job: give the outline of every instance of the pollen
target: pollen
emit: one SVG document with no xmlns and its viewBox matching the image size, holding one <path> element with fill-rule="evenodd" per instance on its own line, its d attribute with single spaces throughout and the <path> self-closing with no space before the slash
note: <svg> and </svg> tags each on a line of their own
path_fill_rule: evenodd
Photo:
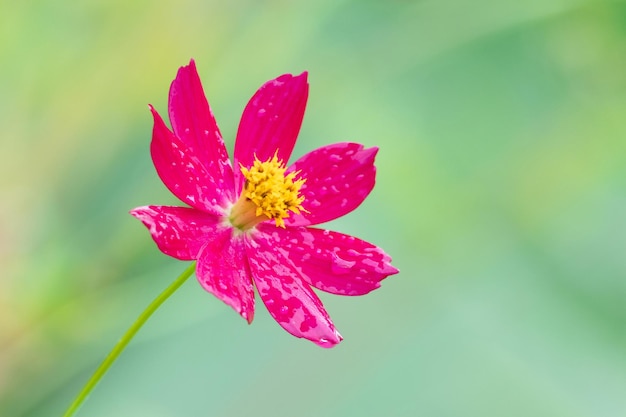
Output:
<svg viewBox="0 0 626 417">
<path fill-rule="evenodd" d="M 251 168 L 241 167 L 241 171 L 245 178 L 244 190 L 238 202 L 231 213 L 230 219 L 232 224 L 242 230 L 246 230 L 261 221 L 270 219 L 274 220 L 278 227 L 285 227 L 284 220 L 292 212 L 298 214 L 302 211 L 306 211 L 301 205 L 305 198 L 300 194 L 300 190 L 306 179 L 296 179 L 300 171 L 291 172 L 285 175 L 286 168 L 275 152 L 273 157 L 264 162 L 262 162 L 256 158 Z M 244 212 L 248 212 L 247 216 Z"/>
</svg>

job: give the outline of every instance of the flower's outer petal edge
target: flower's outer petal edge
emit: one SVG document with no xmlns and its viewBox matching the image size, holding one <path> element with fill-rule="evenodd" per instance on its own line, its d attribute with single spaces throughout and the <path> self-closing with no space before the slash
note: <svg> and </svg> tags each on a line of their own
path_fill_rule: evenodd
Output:
<svg viewBox="0 0 626 417">
<path fill-rule="evenodd" d="M 201 248 L 218 233 L 220 220 L 214 216 L 193 208 L 164 206 L 142 206 L 131 210 L 130 214 L 140 220 L 149 230 L 154 241 L 162 252 L 177 259 L 184 260 L 197 260 Z"/>
<path fill-rule="evenodd" d="M 277 228 L 270 224 L 258 224 L 258 229 L 271 239 L 274 246 L 293 262 L 299 269 L 304 279 L 311 285 L 323 291 L 335 294 L 353 296 L 366 294 L 380 287 L 380 282 L 387 277 L 398 273 L 397 269 L 391 265 L 391 257 L 380 248 L 370 243 L 352 236 L 332 231 L 314 228 L 301 227 L 281 229 L 276 233 Z"/>
<path fill-rule="evenodd" d="M 307 283 L 303 279 L 299 270 L 290 259 L 286 257 L 274 246 L 274 238 L 260 231 L 257 231 L 246 240 L 246 248 L 248 259 L 254 282 L 260 297 L 266 306 L 270 314 L 285 330 L 294 336 L 307 339 L 322 347 L 328 348 L 336 346 L 343 338 L 336 329 L 320 300 Z M 275 230 L 285 230 L 276 227 Z"/>
<path fill-rule="evenodd" d="M 154 118 L 154 123 L 152 139 L 150 147 L 151 155 L 154 165 L 159 176 L 168 189 L 183 202 L 195 208 L 219 216 L 224 214 L 224 209 L 232 199 L 227 189 L 223 189 L 223 184 L 207 172 L 204 165 L 195 154 L 193 149 L 189 149 L 186 144 L 171 132 L 155 109 L 149 106 Z"/>
<path fill-rule="evenodd" d="M 260 87 L 247 104 L 243 112 L 236 138 L 234 151 L 235 169 L 235 180 L 238 194 L 243 186 L 244 178 L 239 169 L 240 165 L 246 167 L 252 166 L 255 157 L 262 161 L 266 161 L 277 153 L 278 158 L 287 164 L 300 130 L 308 98 L 309 86 L 307 79 L 307 71 L 299 75 L 285 74 L 267 82 Z"/>
<path fill-rule="evenodd" d="M 305 154 L 290 166 L 286 172 L 300 172 L 296 177 L 306 179 L 299 192 L 305 197 L 302 205 L 305 210 L 297 214 L 293 214 L 284 221 L 287 226 L 302 226 L 320 224 L 340 217 L 350 212 L 359 206 L 369 194 L 375 185 L 376 171 L 374 163 L 378 147 L 365 148 L 359 143 L 343 142 L 322 147 Z"/>
<path fill-rule="evenodd" d="M 233 200 L 231 193 L 234 191 L 233 180 L 233 169 L 221 134 L 212 111 L 207 100 L 196 68 L 195 61 L 191 59 L 189 65 L 180 68 L 170 87 L 168 102 L 168 110 L 173 132 L 185 145 L 188 152 L 195 156 L 204 167 L 208 175 L 212 178 L 213 182 L 225 196 Z"/>
<path fill-rule="evenodd" d="M 196 269 L 197 279 L 203 288 L 231 307 L 251 324 L 254 317 L 255 302 L 254 297 L 254 290 L 248 262 L 246 258 L 245 244 L 242 238 L 234 237 L 232 227 L 223 227 L 212 240 L 208 241 L 200 252 Z"/>
</svg>

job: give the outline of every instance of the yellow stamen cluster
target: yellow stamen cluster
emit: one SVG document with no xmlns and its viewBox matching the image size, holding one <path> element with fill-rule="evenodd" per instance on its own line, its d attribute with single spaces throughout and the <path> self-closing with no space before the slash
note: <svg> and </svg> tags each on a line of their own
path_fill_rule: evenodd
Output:
<svg viewBox="0 0 626 417">
<path fill-rule="evenodd" d="M 241 225 L 233 223 L 236 227 L 246 229 L 263 220 L 273 219 L 279 227 L 285 227 L 283 219 L 288 217 L 291 211 L 297 214 L 303 209 L 301 204 L 305 199 L 299 192 L 306 179 L 295 179 L 299 171 L 285 175 L 286 168 L 276 155 L 262 163 L 256 157 L 253 166 L 249 168 L 241 167 L 241 171 L 246 179 L 244 189 L 240 201 L 235 205 L 240 207 L 234 207 L 232 213 L 235 217 L 242 218 L 241 213 L 244 205 L 255 209 L 254 214 L 257 218 L 255 222 L 246 221 Z M 231 223 L 235 219 L 231 215 Z M 249 202 L 254 203 L 252 207 Z"/>
</svg>

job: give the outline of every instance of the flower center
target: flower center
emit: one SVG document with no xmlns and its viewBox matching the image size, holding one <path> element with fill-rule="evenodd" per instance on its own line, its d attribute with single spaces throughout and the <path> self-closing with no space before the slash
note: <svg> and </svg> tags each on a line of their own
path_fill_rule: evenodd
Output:
<svg viewBox="0 0 626 417">
<path fill-rule="evenodd" d="M 275 221 L 277 226 L 285 228 L 284 219 L 290 215 L 290 211 L 297 214 L 304 210 L 301 205 L 305 198 L 299 192 L 306 179 L 294 179 L 300 171 L 292 172 L 285 175 L 286 168 L 282 161 L 280 161 L 275 153 L 273 157 L 263 163 L 255 157 L 254 165 L 249 168 L 241 167 L 241 171 L 246 179 L 243 192 L 239 199 L 232 208 L 229 218 L 231 225 L 243 231 L 250 229 L 262 221 L 271 219 Z"/>
</svg>

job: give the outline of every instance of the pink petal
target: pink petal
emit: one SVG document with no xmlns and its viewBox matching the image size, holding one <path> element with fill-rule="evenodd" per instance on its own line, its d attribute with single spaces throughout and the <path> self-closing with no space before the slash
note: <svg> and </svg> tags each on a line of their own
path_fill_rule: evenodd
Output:
<svg viewBox="0 0 626 417">
<path fill-rule="evenodd" d="M 299 214 L 294 214 L 284 221 L 287 226 L 303 226 L 313 224 L 318 224 L 329 221 L 349 213 L 361 204 L 374 187 L 376 170 L 374 162 L 378 147 L 365 149 L 362 145 L 355 143 L 339 143 L 319 148 L 303 156 L 288 168 L 288 172 L 301 171 L 298 178 L 307 178 L 300 191 L 305 198 L 302 205 L 308 212 L 304 211 Z"/>
<path fill-rule="evenodd" d="M 130 214 L 142 221 L 149 230 L 153 239 L 161 251 L 168 255 L 181 260 L 196 260 L 201 248 L 206 244 L 207 240 L 211 240 L 217 232 L 221 220 L 214 216 L 192 208 L 164 206 L 144 206 L 131 210 Z"/>
<path fill-rule="evenodd" d="M 219 216 L 224 214 L 224 207 L 228 205 L 228 201 L 233 201 L 232 188 L 226 187 L 223 179 L 214 177 L 207 170 L 204 164 L 195 153 L 194 149 L 190 148 L 169 130 L 160 116 L 152 106 L 149 106 L 154 118 L 153 135 L 151 145 L 151 155 L 158 175 L 169 190 L 182 201 L 193 207 Z"/>
<path fill-rule="evenodd" d="M 323 347 L 332 347 L 340 342 L 342 338 L 335 328 L 329 316 L 318 297 L 303 279 L 297 267 L 274 246 L 275 239 L 270 235 L 258 231 L 247 242 L 246 249 L 250 266 L 254 281 L 260 296 L 269 312 L 282 327 L 294 336 L 305 338 Z"/>
<path fill-rule="evenodd" d="M 307 101 L 309 88 L 307 80 L 307 72 L 303 73 L 297 76 L 286 74 L 264 84 L 252 97 L 245 108 L 240 122 L 237 134 L 234 153 L 235 161 L 235 178 L 238 193 L 243 185 L 243 177 L 239 169 L 240 164 L 246 167 L 250 167 L 254 161 L 255 156 L 262 161 L 269 159 L 278 151 L 278 156 L 286 165 L 294 147 L 301 125 Z"/>
<path fill-rule="evenodd" d="M 221 190 L 227 190 L 229 194 L 233 188 L 233 171 L 222 136 L 216 123 L 215 118 L 206 99 L 201 82 L 197 72 L 195 63 L 192 59 L 188 65 L 180 68 L 175 79 L 171 85 L 169 95 L 169 115 L 174 133 L 186 146 L 187 150 L 203 165 L 207 173 Z"/>
<path fill-rule="evenodd" d="M 351 236 L 331 231 L 305 227 L 278 229 L 268 224 L 259 224 L 257 228 L 272 238 L 272 244 L 295 264 L 301 272 L 304 279 L 311 285 L 326 292 L 342 295 L 362 295 L 380 287 L 380 282 L 388 276 L 398 273 L 397 269 L 390 264 L 391 258 L 380 248 L 370 243 Z"/>
<path fill-rule="evenodd" d="M 246 258 L 245 245 L 242 237 L 234 237 L 232 228 L 223 227 L 206 245 L 200 252 L 196 272 L 198 280 L 205 290 L 213 294 L 236 311 L 251 324 L 254 314 L 254 293 L 249 266 Z"/>
</svg>

